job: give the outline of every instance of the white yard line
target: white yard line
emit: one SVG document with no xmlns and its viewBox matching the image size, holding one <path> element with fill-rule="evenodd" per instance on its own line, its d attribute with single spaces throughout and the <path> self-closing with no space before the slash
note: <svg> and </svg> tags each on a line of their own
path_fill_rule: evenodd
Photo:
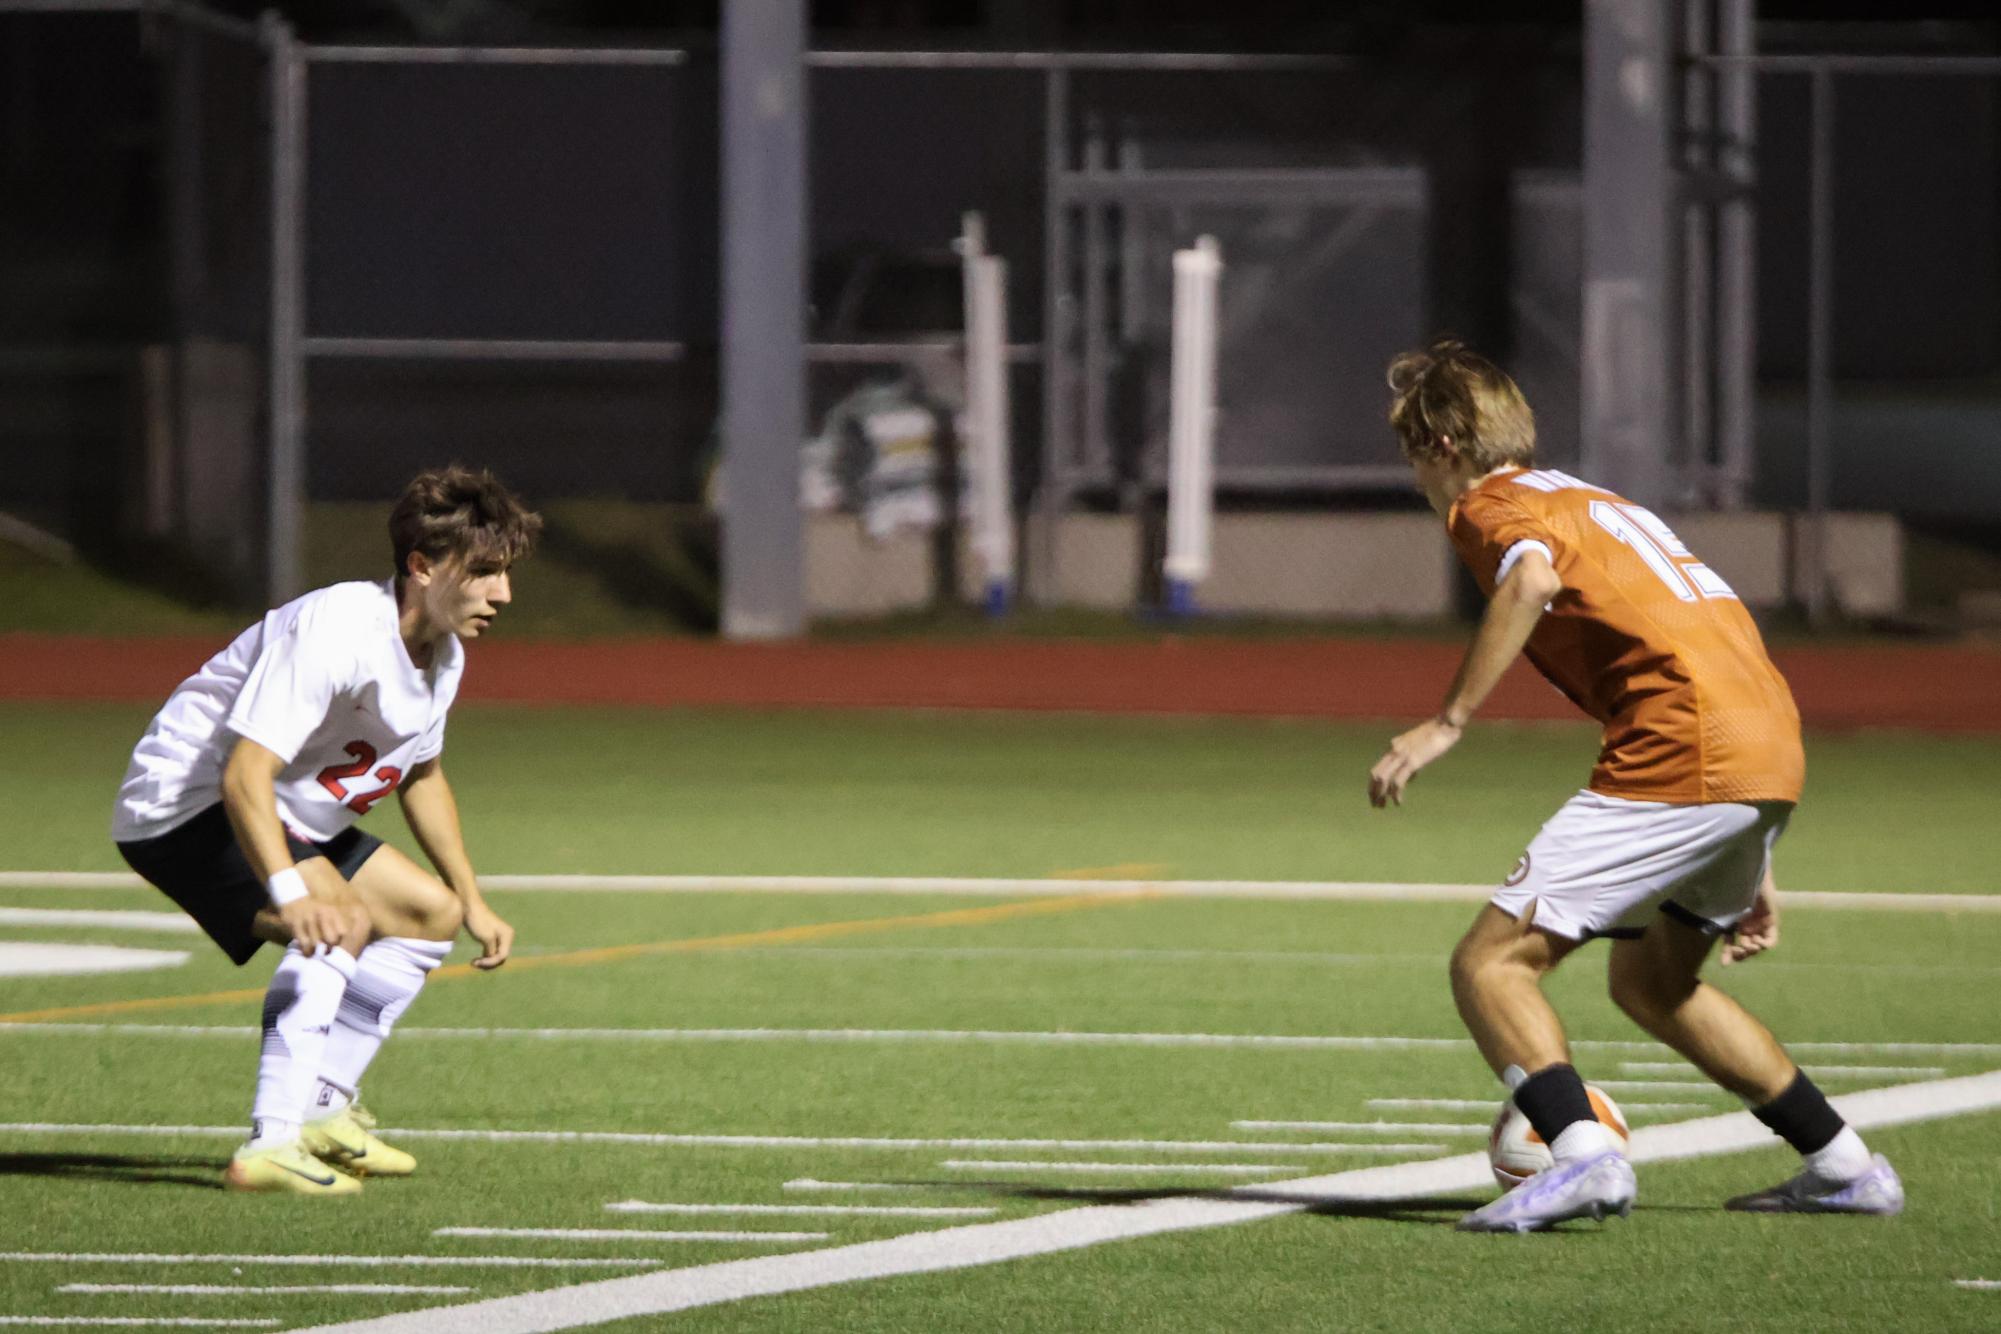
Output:
<svg viewBox="0 0 2001 1334">
<path fill-rule="evenodd" d="M 1489 1099 L 1421 1098 L 1389 1098 L 1368 1100 L 1369 1107 L 1387 1110 L 1468 1110 L 1492 1113 L 1498 1110 L 1503 1099 L 1499 1094 Z M 1709 1103 L 1621 1101 L 1621 1111 L 1657 1113 L 1710 1110 Z M 1723 1096 L 1721 1090 L 1717 1090 L 1718 1097 Z"/>
<path fill-rule="evenodd" d="M 1379 1133 L 1457 1135 L 1486 1135 L 1491 1127 L 1485 1124 L 1463 1123 L 1307 1121 L 1263 1120 L 1236 1120 L 1231 1122 L 1232 1129 L 1256 1131 L 1298 1131 L 1340 1133 Z"/>
<path fill-rule="evenodd" d="M 1971 1280 L 1954 1280 L 1955 1286 L 1972 1290 L 2001 1290 L 2001 1280 L 1969 1279 Z"/>
<path fill-rule="evenodd" d="M 818 1044 L 863 1043 L 1220 1048 L 1272 1048 L 1302 1050 L 1423 1050 L 1456 1051 L 1471 1045 L 1467 1039 L 1357 1036 L 1132 1032 L 909 1029 L 786 1029 L 782 1028 L 497 1030 L 493 1029 L 399 1029 L 398 1036 L 454 1037 L 526 1037 L 630 1039 L 693 1042 L 800 1042 Z"/>
<path fill-rule="evenodd" d="M 53 1288 L 55 1292 L 69 1294 L 146 1294 L 202 1296 L 290 1295 L 295 1294 L 370 1295 L 464 1295 L 476 1292 L 476 1288 L 455 1285 L 377 1284 L 361 1283 L 347 1284 L 258 1285 L 164 1284 L 130 1283 L 120 1284 L 71 1283 Z"/>
<path fill-rule="evenodd" d="M 663 1262 L 648 1258 L 562 1258 L 521 1256 L 351 1255 L 278 1253 L 0 1252 L 0 1262 L 15 1263 L 190 1265 L 228 1264 L 233 1265 L 262 1264 L 289 1266 L 391 1267 L 597 1268 L 655 1268 Z"/>
<path fill-rule="evenodd" d="M 1365 966 L 1386 964 L 1436 967 L 1442 956 L 1439 952 L 1351 953 L 1287 950 L 1056 946 L 981 947 L 907 946 L 760 946 L 731 950 L 732 955 L 832 958 L 852 957 L 936 959 L 942 960 L 1017 959 L 1063 962 L 1128 961 L 1170 963 L 1203 962 L 1293 964 L 1321 966 Z"/>
<path fill-rule="evenodd" d="M 1670 1104 L 1666 1103 L 1638 1103 L 1623 1101 L 1619 1103 L 1620 1111 L 1630 1120 L 1654 1119 L 1665 1116 L 1678 1117 L 1689 1111 L 1716 1111 L 1714 1104 L 1705 1103 Z"/>
<path fill-rule="evenodd" d="M 1490 1170 L 1483 1151 L 1420 1163 L 1405 1163 L 1243 1188 L 1250 1198 L 1174 1197 L 1129 1204 L 1081 1207 L 1024 1218 L 916 1233 L 885 1240 L 672 1270 L 465 1304 L 322 1326 L 312 1334 L 539 1334 L 616 1320 L 895 1275 L 953 1270 L 1161 1233 L 1244 1223 L 1302 1211 L 1322 1202 L 1418 1198 L 1490 1185 Z M 1867 1091 L 1833 1099 L 1844 1117 L 1860 1131 L 2001 1107 L 2001 1070 L 1981 1075 Z M 1773 1134 L 1746 1111 L 1671 1125 L 1641 1128 L 1630 1139 L 1629 1156 L 1641 1163 L 1772 1147 Z"/>
<path fill-rule="evenodd" d="M 1907 1065 L 1878 1066 L 1812 1064 L 1802 1067 L 1814 1077 L 1879 1077 L 1908 1079 L 1942 1077 L 1945 1073 L 1944 1067 Z M 1621 1069 L 1626 1072 L 1641 1074 L 1690 1072 L 1691 1068 L 1686 1062 L 1621 1062 Z"/>
<path fill-rule="evenodd" d="M 789 1180 L 782 1184 L 782 1189 L 800 1191 L 853 1192 L 874 1192 L 907 1191 L 931 1188 L 922 1183 L 860 1182 L 827 1181 L 808 1177 Z"/>
<path fill-rule="evenodd" d="M 1112 1175 L 1128 1174 L 1149 1175 L 1179 1175 L 1196 1172 L 1230 1175 L 1256 1175 L 1305 1170 L 1301 1165 L 1278 1164 L 1202 1163 L 1178 1164 L 1146 1164 L 1107 1162 L 1021 1160 L 970 1160 L 948 1159 L 938 1165 L 944 1169 L 959 1171 L 1000 1171 L 1071 1174 L 1078 1173 Z"/>
<path fill-rule="evenodd" d="M 1146 1046 L 1150 1048 L 1259 1048 L 1337 1052 L 1468 1052 L 1474 1048 L 1470 1038 L 1408 1038 L 1386 1034 L 1262 1034 L 1255 1032 L 1048 1032 L 978 1028 L 433 1028 L 398 1023 L 395 1037 L 406 1042 L 797 1042 L 804 1044 L 857 1044 L 863 1042 L 966 1044 L 973 1046 Z M 0 1024 L 0 1036 L 109 1036 L 113 1038 L 245 1038 L 259 1031 L 251 1024 L 39 1024 Z M 1789 1042 L 1786 1047 L 1799 1057 L 1874 1054 L 1885 1056 L 2001 1056 L 2001 1042 Z M 1574 1039 L 1570 1045 L 1582 1052 L 1666 1052 L 1658 1041 Z M 1482 1106 L 1471 1100 L 1404 1100 L 1376 1098 L 1368 1106 Z M 1660 1062 L 1668 1070 L 1690 1070 L 1686 1063 Z M 1722 1095 L 1712 1084 L 1693 1084 L 1689 1087 Z M 1855 1070 L 1855 1066 L 1826 1066 L 1831 1070 Z"/>
<path fill-rule="evenodd" d="M 851 1216 L 933 1218 L 990 1216 L 999 1211 L 993 1207 L 946 1207 L 744 1204 L 650 1202 L 636 1199 L 605 1204 L 606 1212 L 634 1214 L 701 1215 Z"/>
<path fill-rule="evenodd" d="M 1359 1144 L 1336 1142 L 1253 1142 L 1229 1140 L 1108 1139 L 835 1137 L 739 1134 L 582 1131 L 486 1130 L 384 1127 L 383 1135 L 402 1140 L 438 1140 L 492 1143 L 542 1143 L 745 1148 L 816 1148 L 903 1150 L 952 1149 L 1113 1150 L 1172 1153 L 1259 1152 L 1294 1154 L 1359 1154 L 1436 1151 L 1444 1146 L 1429 1144 Z M 0 1134 L 176 1136 L 242 1138 L 241 1126 L 140 1125 L 103 1123 L 0 1123 Z"/>
<path fill-rule="evenodd" d="M 500 874 L 481 877 L 483 887 L 516 892 L 758 893 L 971 896 L 1005 897 L 1127 893 L 1140 888 L 1167 897 L 1460 902 L 1484 901 L 1496 891 L 1493 884 L 1438 884 L 1387 882 L 1311 882 L 1220 880 L 1120 880 L 1057 878 L 888 877 L 850 876 L 717 876 Z M 2001 912 L 2001 895 L 1861 892 L 1786 891 L 1787 908 L 1816 907 L 1892 911 Z M 0 888 L 108 889 L 141 888 L 144 882 L 129 872 L 12 872 L 0 872 Z"/>
<path fill-rule="evenodd" d="M 0 1315 L 0 1326 L 29 1327 L 93 1327 L 272 1328 L 281 1322 L 275 1318 L 130 1317 L 40 1316 Z"/>
<path fill-rule="evenodd" d="M 146 971 L 183 966 L 190 956 L 188 951 L 148 949 L 114 945 L 0 940 L 0 978 L 71 976 Z"/>
<path fill-rule="evenodd" d="M 684 1042 L 772 1042 L 818 1044 L 888 1043 L 990 1045 L 1227 1048 L 1268 1048 L 1302 1050 L 1424 1050 L 1455 1051 L 1472 1048 L 1469 1039 L 1368 1036 L 987 1030 L 750 1028 L 436 1028 L 398 1026 L 399 1040 L 492 1040 Z M 46 1033 L 236 1038 L 257 1032 L 253 1026 L 189 1026 L 26 1022 L 0 1024 L 0 1035 Z"/>
<path fill-rule="evenodd" d="M 628 1240 L 673 1242 L 790 1243 L 824 1240 L 830 1235 L 826 1232 L 798 1231 L 658 1230 L 603 1228 L 560 1228 L 456 1226 L 433 1229 L 432 1235 L 440 1237 L 477 1238 L 515 1238 L 571 1241 L 588 1240 Z"/>
<path fill-rule="evenodd" d="M 1470 1051 L 1473 1043 L 1467 1038 L 1384 1035 L 1326 1035 L 1000 1030 L 761 1028 L 567 1028 L 433 1027 L 399 1025 L 395 1033 L 400 1041 L 470 1041 L 795 1042 L 807 1044 L 910 1043 L 997 1045 L 1103 1046 L 1385 1051 L 1411 1050 Z M 237 1039 L 258 1033 L 255 1026 L 64 1022 L 0 1023 L 0 1036 L 75 1035 L 199 1039 Z M 1788 1042 L 1788 1049 L 1799 1055 L 1881 1054 L 1986 1057 L 2001 1055 L 2001 1043 L 1862 1041 Z M 1581 1051 L 1660 1053 L 1667 1049 L 1652 1041 L 1573 1039 L 1570 1046 Z M 1668 1067 L 1687 1071 L 1685 1063 Z"/>
<path fill-rule="evenodd" d="M 125 910 L 48 909 L 0 907 L 0 926 L 76 927 L 185 934 L 200 934 L 200 928 L 193 919 L 180 912 Z"/>
</svg>

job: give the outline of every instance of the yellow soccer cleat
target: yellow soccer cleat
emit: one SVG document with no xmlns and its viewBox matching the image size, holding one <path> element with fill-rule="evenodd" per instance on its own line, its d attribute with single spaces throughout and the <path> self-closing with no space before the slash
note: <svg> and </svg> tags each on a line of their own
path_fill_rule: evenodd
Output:
<svg viewBox="0 0 2001 1334">
<path fill-rule="evenodd" d="M 232 1157 L 224 1173 L 225 1188 L 235 1191 L 281 1192 L 317 1196 L 351 1195 L 360 1191 L 361 1183 L 308 1153 L 298 1141 L 263 1149 L 241 1148 Z"/>
<path fill-rule="evenodd" d="M 375 1117 L 357 1103 L 350 1105 L 329 1117 L 306 1123 L 302 1130 L 302 1143 L 314 1155 L 348 1173 L 379 1177 L 403 1177 L 413 1175 L 417 1163 L 412 1155 L 385 1143 L 374 1135 Z"/>
</svg>

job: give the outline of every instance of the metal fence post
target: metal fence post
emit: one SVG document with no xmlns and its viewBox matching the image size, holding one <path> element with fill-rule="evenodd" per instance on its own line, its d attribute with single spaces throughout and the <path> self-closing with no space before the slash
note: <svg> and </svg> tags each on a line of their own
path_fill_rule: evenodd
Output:
<svg viewBox="0 0 2001 1334">
<path fill-rule="evenodd" d="M 1810 625 L 1823 625 L 1828 611 L 1827 564 L 1827 513 L 1831 491 L 1830 412 L 1833 321 L 1833 140 L 1834 122 L 1833 71 L 1822 64 L 1811 72 L 1811 141 L 1809 190 L 1810 228 L 1809 251 L 1809 336 L 1807 402 L 1807 509 L 1804 550 L 1805 609 Z"/>
<path fill-rule="evenodd" d="M 1671 139 L 1671 41 L 1666 0 L 1588 0 L 1585 8 L 1583 373 L 1581 387 L 1581 462 L 1585 475 L 1644 504 L 1659 505 L 1665 498 L 1678 404 L 1671 383 L 1675 336 L 1671 322 L 1673 259 Z"/>
<path fill-rule="evenodd" d="M 805 629 L 804 551 L 799 454 L 805 431 L 806 97 L 804 0 L 741 0 L 723 7 L 722 152 L 722 438 L 727 507 L 723 523 L 723 635 L 734 640 L 794 637 Z"/>
<path fill-rule="evenodd" d="M 305 69 L 290 25 L 275 13 L 266 12 L 259 26 L 268 61 L 271 139 L 270 174 L 270 262 L 271 294 L 267 353 L 269 444 L 267 488 L 265 597 L 268 603 L 280 604 L 303 591 L 301 547 L 304 480 L 304 370 L 301 346 L 304 334 L 303 196 L 305 167 Z"/>
<path fill-rule="evenodd" d="M 1719 149 L 1715 166 L 1733 193 L 1719 205 L 1716 233 L 1717 258 L 1716 385 L 1714 400 L 1720 482 L 1715 495 L 1723 509 L 1740 509 L 1748 502 L 1756 461 L 1755 411 L 1756 389 L 1756 217 L 1753 191 L 1757 181 L 1756 128 L 1757 70 L 1743 59 L 1755 51 L 1755 0 L 1723 0 L 1716 41 L 1722 55 L 1736 60 L 1717 71 Z"/>
<path fill-rule="evenodd" d="M 1026 572 L 1030 601 L 1046 606 L 1060 600 L 1057 526 L 1068 503 L 1066 472 L 1068 467 L 1070 391 L 1067 343 L 1071 301 L 1068 283 L 1068 211 L 1059 183 L 1068 166 L 1069 77 L 1066 68 L 1052 66 L 1045 75 L 1045 265 L 1043 298 L 1042 357 L 1043 438 L 1036 499 L 1037 533 Z"/>
</svg>

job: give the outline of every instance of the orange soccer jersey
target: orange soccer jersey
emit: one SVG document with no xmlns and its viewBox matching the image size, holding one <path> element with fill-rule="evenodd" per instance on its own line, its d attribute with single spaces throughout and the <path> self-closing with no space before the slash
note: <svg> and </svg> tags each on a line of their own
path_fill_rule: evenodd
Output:
<svg viewBox="0 0 2001 1334">
<path fill-rule="evenodd" d="M 1617 495 L 1555 470 L 1511 469 L 1488 478 L 1458 499 L 1447 518 L 1451 538 L 1483 590 L 1489 595 L 1524 551 L 1541 548 L 1564 584 L 1529 640 L 1526 654 L 1547 679 L 1604 727 L 1603 746 L 1588 787 L 1605 795 L 1673 804 L 1799 800 L 1805 767 L 1797 709 L 1750 616 L 1725 582 L 1693 556 L 1659 517 Z"/>
</svg>

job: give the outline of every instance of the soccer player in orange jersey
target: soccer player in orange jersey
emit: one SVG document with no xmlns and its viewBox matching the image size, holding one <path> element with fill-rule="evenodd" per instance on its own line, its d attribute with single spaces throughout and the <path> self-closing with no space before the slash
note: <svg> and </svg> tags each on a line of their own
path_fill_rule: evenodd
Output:
<svg viewBox="0 0 2001 1334">
<path fill-rule="evenodd" d="M 1442 341 L 1390 364 L 1391 423 L 1422 490 L 1491 602 L 1437 715 L 1396 737 L 1369 776 L 1374 806 L 1400 805 L 1411 778 L 1450 750 L 1518 653 L 1605 729 L 1591 781 L 1550 819 L 1455 949 L 1450 968 L 1456 1003 L 1479 1048 L 1552 1153 L 1556 1164 L 1461 1221 L 1464 1230 L 1527 1232 L 1572 1218 L 1629 1212 L 1636 1191 L 1632 1170 L 1596 1117 L 1540 979 L 1583 943 L 1610 936 L 1609 993 L 1630 1018 L 1734 1094 L 1804 1157 L 1803 1171 L 1778 1187 L 1731 1200 L 1727 1207 L 1750 1211 L 1897 1214 L 1903 1187 L 1758 1020 L 1699 975 L 1719 936 L 1727 965 L 1776 945 L 1779 925 L 1769 857 L 1801 792 L 1804 768 L 1797 710 L 1751 619 L 1728 585 L 1647 509 L 1562 472 L 1534 468 L 1534 417 L 1511 377 L 1454 341 Z"/>
</svg>

